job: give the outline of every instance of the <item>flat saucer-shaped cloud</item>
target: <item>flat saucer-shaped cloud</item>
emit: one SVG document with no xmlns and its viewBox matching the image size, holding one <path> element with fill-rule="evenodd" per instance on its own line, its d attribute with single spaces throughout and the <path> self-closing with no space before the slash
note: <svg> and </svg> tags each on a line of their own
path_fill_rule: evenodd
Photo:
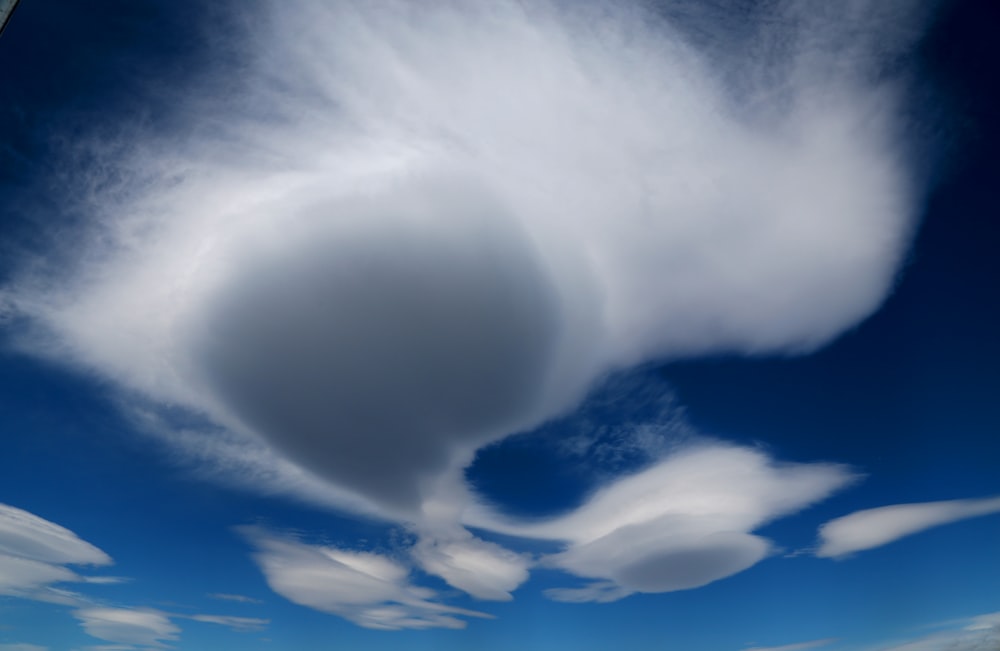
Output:
<svg viewBox="0 0 1000 651">
<path fill-rule="evenodd" d="M 903 0 L 853 2 L 851 11 L 829 12 L 819 0 L 769 3 L 738 18 L 694 2 L 659 3 L 514 1 L 433 3 L 286 0 L 253 3 L 253 31 L 226 48 L 213 82 L 178 92 L 177 132 L 101 145 L 115 152 L 79 174 L 77 207 L 88 227 L 65 246 L 73 255 L 40 254 L 0 288 L 0 311 L 24 326 L 23 347 L 101 375 L 154 404 L 182 407 L 216 424 L 196 444 L 199 455 L 214 444 L 239 467 L 264 440 L 272 469 L 263 491 L 308 484 L 280 469 L 286 463 L 331 487 L 331 502 L 409 523 L 460 493 L 443 511 L 461 511 L 461 470 L 479 447 L 559 416 L 607 373 L 639 364 L 712 354 L 786 354 L 813 351 L 871 314 L 890 292 L 912 232 L 916 197 L 897 117 L 906 47 L 919 32 L 917 12 L 902 12 Z M 218 428 L 247 443 L 219 446 Z M 166 436 L 187 452 L 192 437 Z M 697 16 L 704 26 L 670 18 L 673 14 Z"/>
<path fill-rule="evenodd" d="M 544 391 L 558 325 L 552 289 L 526 239 L 516 230 L 516 221 L 487 194 L 459 178 L 440 179 L 394 179 L 391 188 L 349 199 L 318 199 L 287 214 L 278 243 L 252 237 L 239 247 L 244 254 L 203 313 L 193 349 L 209 386 L 241 420 L 293 460 L 341 486 L 396 508 L 417 507 L 425 484 L 451 466 L 456 457 L 525 424 L 525 416 L 537 411 L 538 398 Z"/>
</svg>

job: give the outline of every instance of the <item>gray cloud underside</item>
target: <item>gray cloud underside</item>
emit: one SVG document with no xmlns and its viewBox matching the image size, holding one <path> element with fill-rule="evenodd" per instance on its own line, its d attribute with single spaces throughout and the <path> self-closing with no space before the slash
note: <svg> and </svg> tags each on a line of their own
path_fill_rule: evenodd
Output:
<svg viewBox="0 0 1000 651">
<path fill-rule="evenodd" d="M 822 557 L 842 557 L 857 552 L 882 546 L 931 528 L 971 518 L 1000 513 L 1000 496 L 991 498 L 956 500 L 886 506 L 859 511 L 830 521 L 823 525 L 819 532 L 821 544 L 815 555 Z"/>
</svg>

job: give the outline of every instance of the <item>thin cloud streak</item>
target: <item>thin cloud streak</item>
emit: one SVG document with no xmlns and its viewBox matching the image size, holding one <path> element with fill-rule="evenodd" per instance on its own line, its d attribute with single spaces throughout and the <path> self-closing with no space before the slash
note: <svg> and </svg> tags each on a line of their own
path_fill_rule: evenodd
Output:
<svg viewBox="0 0 1000 651">
<path fill-rule="evenodd" d="M 820 528 L 819 533 L 821 544 L 816 553 L 818 557 L 841 558 L 857 552 L 880 547 L 931 528 L 971 518 L 1000 513 L 1000 496 L 991 498 L 956 500 L 895 505 L 863 510 L 829 521 Z"/>
</svg>

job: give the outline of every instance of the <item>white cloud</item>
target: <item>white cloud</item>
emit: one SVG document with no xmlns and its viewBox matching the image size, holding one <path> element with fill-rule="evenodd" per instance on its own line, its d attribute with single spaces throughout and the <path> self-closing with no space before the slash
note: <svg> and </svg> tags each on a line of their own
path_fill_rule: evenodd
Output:
<svg viewBox="0 0 1000 651">
<path fill-rule="evenodd" d="M 886 506 L 859 511 L 827 522 L 819 530 L 821 544 L 816 554 L 821 557 L 842 557 L 855 552 L 875 548 L 930 528 L 966 519 L 1000 512 L 1000 496 L 991 498 L 956 500 Z"/>
<path fill-rule="evenodd" d="M 450 585 L 480 599 L 500 601 L 512 600 L 511 592 L 528 579 L 531 560 L 526 555 L 517 554 L 498 545 L 475 537 L 463 530 L 449 537 L 442 536 L 438 531 L 434 537 L 421 539 L 412 550 L 413 557 L 426 572 L 441 577 Z"/>
<path fill-rule="evenodd" d="M 548 595 L 560 601 L 611 601 L 635 592 L 663 592 L 694 588 L 742 571 L 768 556 L 772 543 L 750 532 L 776 518 L 799 511 L 857 479 L 846 467 L 830 464 L 781 464 L 758 450 L 710 442 L 678 451 L 643 471 L 618 480 L 593 495 L 585 504 L 565 516 L 541 522 L 519 523 L 505 519 L 480 507 L 466 516 L 470 524 L 518 536 L 566 541 L 565 551 L 546 557 L 542 563 L 596 581 L 580 589 L 554 589 Z"/>
<path fill-rule="evenodd" d="M 166 614 L 156 610 L 106 607 L 88 607 L 73 611 L 74 616 L 79 620 L 87 634 L 99 639 L 114 643 L 158 648 L 168 646 L 164 643 L 177 640 L 181 629 L 173 623 Z"/>
<path fill-rule="evenodd" d="M 21 328 L 21 347 L 106 376 L 120 385 L 142 419 L 203 467 L 235 482 L 408 524 L 421 538 L 412 555 L 422 568 L 477 597 L 503 600 L 527 578 L 528 560 L 460 530 L 462 515 L 474 502 L 462 475 L 477 449 L 564 413 L 609 372 L 645 362 L 720 353 L 803 353 L 822 345 L 875 311 L 890 290 L 912 230 L 914 195 L 896 117 L 902 85 L 883 64 L 899 69 L 920 17 L 897 0 L 854 1 L 850 11 L 826 12 L 822 0 L 772 4 L 755 19 L 732 17 L 685 2 L 684 18 L 652 14 L 643 3 L 441 2 L 417 12 L 404 2 L 262 2 L 251 34 L 226 50 L 242 59 L 206 84 L 178 92 L 180 134 L 145 134 L 137 127 L 79 174 L 63 203 L 84 214 L 86 226 L 55 251 L 42 251 L 0 290 L 0 310 Z M 802 508 L 848 482 L 849 473 L 835 466 L 781 466 L 752 451 L 717 446 L 672 457 L 601 492 L 577 512 L 541 525 L 508 524 L 522 535 L 565 540 L 567 549 L 544 562 L 595 582 L 551 594 L 570 601 L 695 587 L 749 567 L 768 554 L 770 543 L 751 532 L 765 521 Z M 388 558 L 305 545 L 257 532 L 257 560 L 274 590 L 294 601 L 375 627 L 459 626 L 470 613 L 437 605 Z M 210 424 L 176 430 L 156 405 L 185 408 Z M 358 587 L 353 594 L 315 582 L 312 571 Z M 703 466 L 704 459 L 732 470 L 731 478 Z M 693 489 L 676 482 L 674 470 L 691 478 Z"/>
<path fill-rule="evenodd" d="M 81 599 L 77 594 L 55 587 L 56 584 L 69 582 L 96 583 L 117 582 L 121 580 L 114 577 L 88 577 L 79 575 L 66 565 L 108 565 L 113 562 L 106 553 L 80 538 L 70 530 L 16 507 L 0 504 L 0 594 L 75 606 Z"/>
<path fill-rule="evenodd" d="M 270 620 L 261 618 L 253 618 L 233 616 L 209 615 L 197 615 L 185 616 L 186 618 L 199 622 L 216 624 L 224 626 L 238 632 L 254 632 L 262 630 L 270 623 Z"/>
<path fill-rule="evenodd" d="M 0 504 L 0 553 L 56 564 L 105 565 L 111 564 L 111 558 L 98 548 L 84 541 L 67 529 L 28 512 L 11 506 Z"/>
<path fill-rule="evenodd" d="M 1000 647 L 1000 612 L 976 616 L 951 623 L 946 629 L 908 640 L 898 641 L 872 647 L 869 651 L 994 651 Z"/>
<path fill-rule="evenodd" d="M 436 602 L 434 591 L 413 585 L 405 566 L 385 556 L 372 553 L 348 551 L 326 546 L 306 544 L 292 538 L 277 535 L 255 527 L 245 527 L 240 530 L 257 549 L 254 558 L 272 590 L 294 603 L 343 617 L 363 627 L 388 630 L 412 628 L 464 628 L 466 622 L 459 617 L 490 617 L 483 613 L 452 607 Z"/>
<path fill-rule="evenodd" d="M 100 372 L 152 400 L 197 410 L 236 433 L 259 435 L 289 459 L 393 518 L 413 519 L 460 471 L 478 447 L 569 409 L 605 371 L 648 360 L 722 352 L 802 352 L 822 344 L 874 311 L 889 290 L 912 224 L 908 175 L 892 122 L 898 85 L 867 74 L 906 45 L 896 37 L 911 31 L 882 3 L 858 3 L 836 17 L 795 7 L 751 25 L 707 12 L 720 40 L 692 44 L 681 26 L 633 7 L 603 6 L 601 11 L 514 2 L 480 4 L 440 3 L 418 15 L 390 4 L 283 2 L 255 26 L 238 84 L 251 96 L 212 97 L 208 87 L 191 91 L 207 101 L 177 103 L 197 140 L 142 138 L 107 162 L 121 191 L 86 195 L 92 230 L 72 239 L 75 261 L 47 252 L 54 265 L 31 265 L 2 291 L 5 308 L 32 323 L 23 346 Z M 755 31 L 766 57 L 732 56 L 732 39 Z"/>
<path fill-rule="evenodd" d="M 0 644 L 0 651 L 48 651 L 48 647 L 33 644 L 23 643 L 14 643 L 12 644 Z"/>
<path fill-rule="evenodd" d="M 748 648 L 743 651 L 803 651 L 810 649 L 818 648 L 830 645 L 838 640 L 835 638 L 827 638 L 773 647 L 758 647 Z"/>
</svg>

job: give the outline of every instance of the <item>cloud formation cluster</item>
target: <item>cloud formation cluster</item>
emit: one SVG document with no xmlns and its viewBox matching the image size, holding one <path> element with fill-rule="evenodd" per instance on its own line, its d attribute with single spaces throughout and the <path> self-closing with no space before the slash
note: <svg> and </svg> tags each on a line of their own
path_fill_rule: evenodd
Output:
<svg viewBox="0 0 1000 651">
<path fill-rule="evenodd" d="M 444 605 L 434 601 L 435 591 L 417 586 L 411 581 L 409 568 L 383 555 L 345 550 L 329 546 L 307 544 L 293 538 L 279 535 L 254 527 L 244 527 L 242 532 L 256 548 L 254 558 L 272 590 L 293 602 L 324 612 L 338 615 L 367 628 L 390 630 L 406 628 L 462 628 L 465 624 L 459 617 L 491 617 L 484 613 Z"/>
<path fill-rule="evenodd" d="M 687 452 L 610 485 L 578 511 L 540 526 L 516 524 L 479 506 L 462 475 L 478 449 L 570 410 L 608 372 L 645 362 L 719 353 L 801 353 L 817 348 L 873 312 L 890 290 L 912 228 L 914 199 L 897 121 L 903 55 L 918 26 L 909 1 L 855 2 L 834 16 L 819 1 L 779 2 L 734 17 L 682 0 L 656 11 L 642 3 L 442 2 L 416 10 L 410 2 L 287 2 L 254 4 L 253 33 L 229 45 L 239 62 L 177 99 L 184 134 L 153 134 L 92 169 L 112 170 L 106 179 L 80 170 L 81 186 L 110 188 L 79 203 L 90 221 L 67 254 L 30 266 L 0 290 L 0 311 L 24 326 L 22 347 L 101 374 L 151 404 L 186 409 L 214 426 L 168 434 L 177 444 L 233 470 L 251 468 L 275 490 L 294 492 L 410 526 L 419 539 L 412 556 L 421 568 L 479 599 L 504 599 L 527 578 L 529 560 L 466 532 L 462 523 L 565 542 L 565 550 L 543 561 L 592 582 L 551 595 L 576 602 L 695 587 L 749 567 L 767 555 L 771 544 L 751 532 L 768 520 L 803 508 L 849 482 L 849 472 L 831 465 L 781 466 L 762 454 L 722 445 Z M 251 531 L 257 560 L 273 589 L 291 600 L 374 627 L 453 626 L 474 613 L 440 606 L 394 562 L 364 553 L 320 548 Z M 356 586 L 352 594 L 331 593 L 313 581 L 318 575 Z"/>
<path fill-rule="evenodd" d="M 57 586 L 64 583 L 99 582 L 108 578 L 82 576 L 68 566 L 109 566 L 113 560 L 104 552 L 67 529 L 16 507 L 0 504 L 0 595 L 5 595 L 63 604 L 77 603 L 78 595 Z"/>
</svg>

